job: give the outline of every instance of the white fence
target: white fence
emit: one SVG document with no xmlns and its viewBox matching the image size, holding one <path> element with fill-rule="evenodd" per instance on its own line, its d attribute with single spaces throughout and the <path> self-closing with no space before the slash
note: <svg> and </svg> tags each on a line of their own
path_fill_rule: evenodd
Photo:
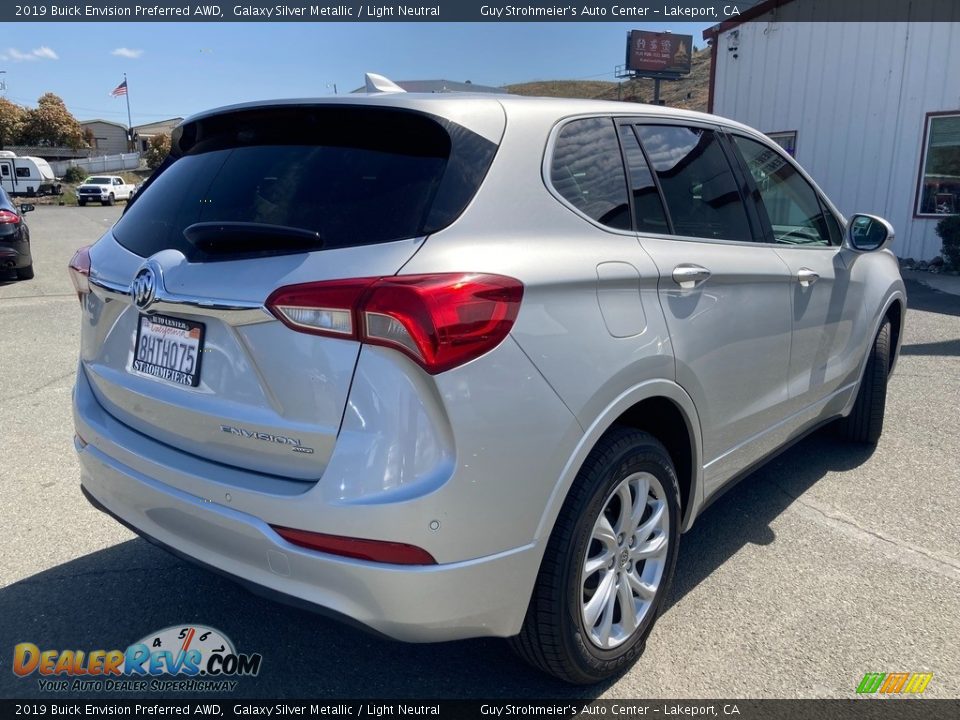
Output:
<svg viewBox="0 0 960 720">
<path fill-rule="evenodd" d="M 109 172 L 124 170 L 132 170 L 138 168 L 140 163 L 140 153 L 124 153 L 126 154 L 111 155 L 72 160 L 49 162 L 56 177 L 62 177 L 70 166 L 78 166 L 88 173 Z"/>
</svg>

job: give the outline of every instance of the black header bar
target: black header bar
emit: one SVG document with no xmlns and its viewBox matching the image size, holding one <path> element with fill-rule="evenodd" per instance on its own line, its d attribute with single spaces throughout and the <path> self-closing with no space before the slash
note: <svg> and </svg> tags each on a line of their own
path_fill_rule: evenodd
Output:
<svg viewBox="0 0 960 720">
<path fill-rule="evenodd" d="M 167 718 L 279 718 L 305 720 L 324 720 L 352 718 L 445 718 L 451 720 L 558 720 L 562 718 L 641 718 L 645 720 L 675 720 L 724 718 L 734 720 L 951 720 L 960 715 L 960 700 L 906 699 L 796 700 L 597 700 L 572 698 L 547 700 L 308 700 L 252 700 L 204 696 L 191 700 L 147 699 L 130 700 L 76 699 L 52 697 L 30 700 L 0 700 L 0 716 L 7 718 L 121 717 L 138 718 L 162 717 Z"/>
<path fill-rule="evenodd" d="M 757 18 L 765 20 L 830 22 L 909 21 L 960 22 L 960 4 L 954 0 L 768 0 L 737 2 L 733 0 L 671 0 L 656 2 L 645 0 L 588 0 L 581 2 L 562 0 L 519 0 L 512 2 L 497 0 L 422 0 L 369 2 L 315 0 L 272 2 L 268 0 L 200 2 L 184 0 L 37 0 L 20 3 L 7 0 L 0 7 L 0 22 L 430 22 L 629 22 L 634 23 L 691 22 L 716 24 Z"/>
</svg>

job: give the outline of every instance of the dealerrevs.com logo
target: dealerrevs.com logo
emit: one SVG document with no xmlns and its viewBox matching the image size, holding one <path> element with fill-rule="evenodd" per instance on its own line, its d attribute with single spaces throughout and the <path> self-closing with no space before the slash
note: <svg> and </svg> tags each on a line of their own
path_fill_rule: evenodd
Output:
<svg viewBox="0 0 960 720">
<path fill-rule="evenodd" d="M 258 653 L 246 654 L 237 652 L 231 640 L 219 630 L 199 625 L 170 626 L 147 636 L 123 650 L 106 650 L 42 649 L 32 642 L 21 642 L 14 647 L 13 672 L 23 678 L 38 676 L 39 690 L 49 692 L 81 691 L 110 692 L 232 691 L 237 687 L 239 677 L 259 675 L 263 657 Z"/>
</svg>

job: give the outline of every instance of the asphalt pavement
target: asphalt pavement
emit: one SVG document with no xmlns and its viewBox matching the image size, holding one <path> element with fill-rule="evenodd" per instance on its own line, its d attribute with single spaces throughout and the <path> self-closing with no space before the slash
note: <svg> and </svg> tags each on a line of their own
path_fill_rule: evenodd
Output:
<svg viewBox="0 0 960 720">
<path fill-rule="evenodd" d="M 433 645 L 409 645 L 379 639 L 323 618 L 255 597 L 224 579 L 165 554 L 92 508 L 80 494 L 69 401 L 77 355 L 79 308 L 65 269 L 74 249 L 97 239 L 116 219 L 123 208 L 43 206 L 30 216 L 37 279 L 0 283 L 0 697 L 39 697 L 36 677 L 22 680 L 10 671 L 13 645 L 26 640 L 46 649 L 120 649 L 153 631 L 183 623 L 201 623 L 224 631 L 242 652 L 260 652 L 264 659 L 260 676 L 240 681 L 235 697 L 421 698 L 432 697 L 575 698 L 850 697 L 865 672 L 933 672 L 926 696 L 960 698 L 960 412 L 960 298 L 909 282 L 910 304 L 901 361 L 890 383 L 884 436 L 875 451 L 852 448 L 821 432 L 800 443 L 726 493 L 683 535 L 673 594 L 639 662 L 620 679 L 597 688 L 568 688 L 516 661 L 503 641 L 489 639 Z"/>
</svg>

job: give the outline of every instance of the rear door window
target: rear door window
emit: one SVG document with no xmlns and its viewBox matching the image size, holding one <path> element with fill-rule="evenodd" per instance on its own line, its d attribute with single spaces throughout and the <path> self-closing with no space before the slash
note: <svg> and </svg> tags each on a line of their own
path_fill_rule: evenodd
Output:
<svg viewBox="0 0 960 720">
<path fill-rule="evenodd" d="M 668 223 L 660 195 L 651 171 L 633 128 L 627 124 L 619 127 L 621 141 L 629 175 L 630 185 L 633 196 L 633 207 L 636 230 L 643 232 L 665 234 L 670 232 Z"/>
<path fill-rule="evenodd" d="M 709 129 L 668 125 L 638 125 L 636 129 L 644 149 L 656 174 L 677 235 L 711 239 L 753 241 L 749 219 L 739 189 L 737 180 L 715 133 Z"/>
<path fill-rule="evenodd" d="M 497 145 L 462 127 L 438 118 L 405 110 L 333 107 L 262 109 L 211 117 L 184 128 L 181 144 L 187 148 L 138 194 L 114 229 L 117 242 L 145 258 L 167 248 L 179 249 L 191 261 L 209 261 L 244 256 L 375 244 L 425 235 L 453 223 L 476 192 L 495 154 Z M 275 244 L 268 233 L 251 235 L 250 228 L 277 226 L 315 238 L 314 246 Z M 194 242 L 197 232 L 184 232 L 196 224 L 223 225 L 227 230 L 216 246 Z M 243 228 L 236 246 L 230 246 L 231 227 Z"/>
<path fill-rule="evenodd" d="M 614 123 L 611 118 L 587 118 L 569 122 L 560 130 L 554 145 L 550 169 L 550 180 L 554 189 L 573 206 L 595 221 L 612 228 L 626 230 L 631 229 L 631 222 L 625 172 Z"/>
</svg>

